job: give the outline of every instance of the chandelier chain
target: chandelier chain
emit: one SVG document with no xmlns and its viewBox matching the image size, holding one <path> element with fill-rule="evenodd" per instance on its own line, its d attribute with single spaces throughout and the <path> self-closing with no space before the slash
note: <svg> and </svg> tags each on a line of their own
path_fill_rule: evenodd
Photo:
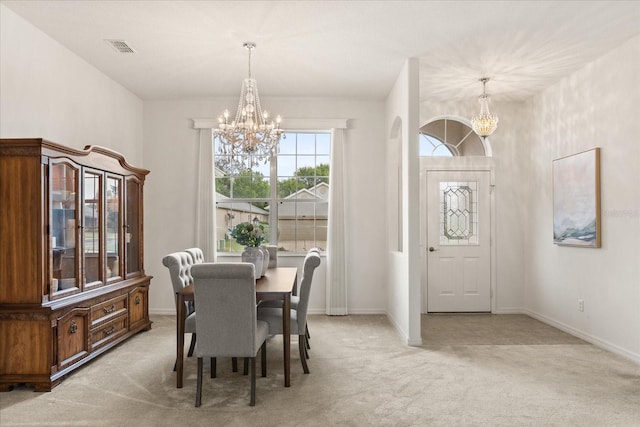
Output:
<svg viewBox="0 0 640 427">
<path fill-rule="evenodd" d="M 475 133 L 480 137 L 485 138 L 493 133 L 496 129 L 499 120 L 497 116 L 489 111 L 489 96 L 486 92 L 486 84 L 489 80 L 488 76 L 479 79 L 483 84 L 483 93 L 479 96 L 480 108 L 480 113 L 472 118 L 472 127 Z"/>
</svg>

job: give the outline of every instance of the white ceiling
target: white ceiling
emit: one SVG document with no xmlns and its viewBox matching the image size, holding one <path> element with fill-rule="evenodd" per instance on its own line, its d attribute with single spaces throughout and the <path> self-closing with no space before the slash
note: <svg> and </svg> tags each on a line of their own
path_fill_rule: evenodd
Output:
<svg viewBox="0 0 640 427">
<path fill-rule="evenodd" d="M 238 96 L 242 78 L 247 77 L 248 53 L 242 46 L 246 40 L 258 44 L 252 55 L 252 75 L 257 79 L 262 97 L 352 97 L 382 99 L 388 95 L 407 57 L 420 57 L 421 100 L 441 101 L 476 97 L 481 91 L 480 76 L 492 77 L 486 88 L 495 102 L 526 99 L 640 33 L 640 1 L 240 1 L 81 1 L 63 0 L 29 1 L 1 0 L 3 4 L 144 100 L 210 96 Z M 136 54 L 120 54 L 103 39 L 124 39 L 135 50 Z"/>
</svg>

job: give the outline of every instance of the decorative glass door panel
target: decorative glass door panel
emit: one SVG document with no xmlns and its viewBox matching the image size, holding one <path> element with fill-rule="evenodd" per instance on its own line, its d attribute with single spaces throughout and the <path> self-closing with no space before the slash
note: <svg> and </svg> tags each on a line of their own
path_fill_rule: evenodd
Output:
<svg viewBox="0 0 640 427">
<path fill-rule="evenodd" d="M 122 201 L 122 178 L 116 177 L 108 176 L 106 180 L 106 231 L 107 263 L 106 271 L 107 281 L 110 281 L 120 277 L 121 265 L 120 261 L 121 257 L 122 227 L 121 207 Z"/>
<path fill-rule="evenodd" d="M 50 172 L 50 198 L 49 202 L 51 210 L 50 219 L 51 272 L 50 281 L 50 295 L 60 296 L 79 290 L 79 266 L 77 254 L 78 242 L 78 201 L 77 192 L 78 186 L 79 168 L 68 162 L 52 160 Z"/>
<path fill-rule="evenodd" d="M 84 262 L 84 277 L 86 286 L 92 286 L 99 285 L 103 278 L 102 257 L 101 258 L 103 244 L 101 235 L 102 217 L 101 207 L 102 205 L 102 181 L 103 177 L 101 173 L 88 171 L 85 170 L 83 180 L 83 193 L 84 197 L 83 214 L 83 226 L 82 230 L 83 238 Z"/>
<path fill-rule="evenodd" d="M 479 241 L 478 238 L 478 210 L 477 181 L 455 182 L 444 181 L 439 183 L 440 215 L 440 245 L 477 245 Z"/>
<path fill-rule="evenodd" d="M 135 178 L 126 178 L 126 223 L 124 229 L 125 233 L 126 275 L 127 278 L 133 275 L 140 274 L 142 269 L 141 252 L 141 235 L 142 231 L 141 222 L 141 202 L 142 198 L 141 189 L 141 182 Z"/>
</svg>

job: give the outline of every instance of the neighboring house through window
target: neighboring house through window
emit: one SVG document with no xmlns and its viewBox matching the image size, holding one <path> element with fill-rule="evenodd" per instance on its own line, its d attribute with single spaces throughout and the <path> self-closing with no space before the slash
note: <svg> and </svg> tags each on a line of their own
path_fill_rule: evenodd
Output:
<svg viewBox="0 0 640 427">
<path fill-rule="evenodd" d="M 280 252 L 303 253 L 314 247 L 326 250 L 328 217 L 329 171 L 331 139 L 330 132 L 287 132 L 280 141 L 278 153 L 266 162 L 256 162 L 249 155 L 238 158 L 217 154 L 219 141 L 215 139 L 214 152 L 216 204 L 216 240 L 220 252 L 240 252 L 244 249 L 231 238 L 230 229 L 242 222 L 260 222 L 267 231 L 269 244 L 277 245 Z"/>
</svg>

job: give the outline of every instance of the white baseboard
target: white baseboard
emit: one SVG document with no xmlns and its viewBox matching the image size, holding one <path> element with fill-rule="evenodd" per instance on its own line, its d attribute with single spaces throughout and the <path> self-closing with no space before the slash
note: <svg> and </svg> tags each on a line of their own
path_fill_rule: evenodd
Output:
<svg viewBox="0 0 640 427">
<path fill-rule="evenodd" d="M 526 314 L 524 310 L 521 308 L 511 307 L 508 307 L 504 308 L 496 308 L 496 310 L 491 314 Z"/>
<path fill-rule="evenodd" d="M 616 345 L 584 332 L 531 310 L 525 309 L 523 313 L 542 322 L 561 330 L 590 343 L 598 347 L 616 354 L 628 359 L 636 363 L 640 364 L 640 355 L 629 351 Z"/>
<path fill-rule="evenodd" d="M 177 314 L 176 313 L 175 309 L 150 309 L 149 312 L 150 315 L 167 315 L 174 316 Z"/>
<path fill-rule="evenodd" d="M 387 315 L 386 311 L 382 309 L 369 309 L 365 310 L 354 310 L 349 312 L 349 314 L 358 315 Z M 175 309 L 150 309 L 149 312 L 150 315 L 176 315 Z M 313 315 L 319 315 L 326 314 L 326 311 L 324 309 L 317 308 L 313 309 L 308 309 L 308 314 Z"/>
<path fill-rule="evenodd" d="M 409 338 L 405 333 L 399 326 L 395 320 L 387 313 L 385 313 L 388 319 L 392 325 L 395 329 L 398 335 L 399 335 L 403 342 L 407 343 L 407 345 L 411 345 L 409 343 Z"/>
<path fill-rule="evenodd" d="M 348 315 L 387 315 L 386 310 L 380 309 L 367 309 L 363 310 L 349 310 Z M 315 315 L 326 314 L 326 309 L 317 308 L 313 309 L 309 308 L 307 313 L 311 315 Z"/>
</svg>

